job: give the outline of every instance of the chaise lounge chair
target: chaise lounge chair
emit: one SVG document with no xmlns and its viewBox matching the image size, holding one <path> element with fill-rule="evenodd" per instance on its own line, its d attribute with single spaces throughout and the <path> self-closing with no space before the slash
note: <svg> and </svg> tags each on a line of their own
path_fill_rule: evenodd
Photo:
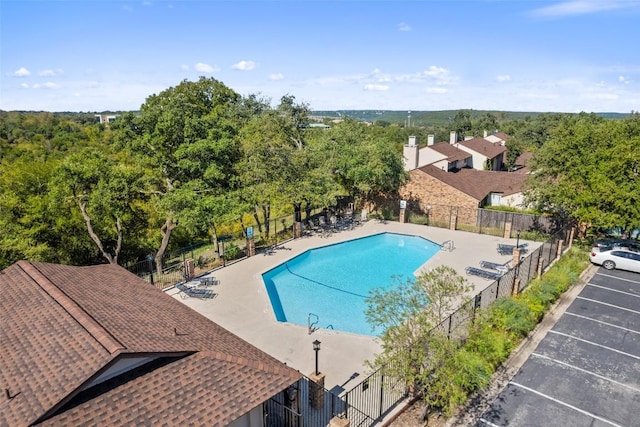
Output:
<svg viewBox="0 0 640 427">
<path fill-rule="evenodd" d="M 202 277 L 198 279 L 200 283 L 199 287 L 207 287 L 216 286 L 220 284 L 220 280 L 214 277 Z"/>
<path fill-rule="evenodd" d="M 486 261 L 481 261 L 480 263 L 480 267 L 485 269 L 494 270 L 504 273 L 506 273 L 509 269 L 509 267 L 510 261 L 506 263 L 503 264 Z"/>
<path fill-rule="evenodd" d="M 500 272 L 495 272 L 481 269 L 473 267 L 466 267 L 465 271 L 467 275 L 473 275 L 481 277 L 488 280 L 497 280 L 504 274 Z"/>
<path fill-rule="evenodd" d="M 516 246 L 515 245 L 499 244 L 498 245 L 497 250 L 500 255 L 512 255 L 514 250 Z M 523 243 L 518 246 L 521 252 L 521 253 L 525 253 L 528 251 L 527 246 L 528 248 L 528 243 Z"/>
<path fill-rule="evenodd" d="M 202 289 L 189 287 L 182 283 L 176 284 L 176 286 L 182 299 L 188 298 L 189 297 L 203 299 L 211 299 L 215 298 L 218 294 L 208 289 Z"/>
</svg>

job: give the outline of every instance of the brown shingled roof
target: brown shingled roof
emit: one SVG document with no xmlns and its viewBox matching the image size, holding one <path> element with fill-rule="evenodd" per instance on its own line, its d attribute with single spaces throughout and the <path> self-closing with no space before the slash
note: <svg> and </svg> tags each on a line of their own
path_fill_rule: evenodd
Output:
<svg viewBox="0 0 640 427">
<path fill-rule="evenodd" d="M 463 141 L 460 141 L 459 144 L 464 146 L 489 158 L 494 158 L 500 155 L 506 151 L 506 147 L 502 145 L 497 143 L 493 143 L 483 138 L 475 138 Z"/>
<path fill-rule="evenodd" d="M 446 156 L 449 162 L 453 162 L 468 159 L 472 155 L 465 151 L 460 149 L 454 145 L 450 144 L 446 142 L 439 142 L 428 147 Z"/>
<path fill-rule="evenodd" d="M 481 202 L 485 197 L 491 193 L 501 193 L 506 196 L 521 192 L 523 185 L 527 178 L 526 175 L 508 172 L 482 171 L 468 168 L 462 169 L 457 172 L 446 172 L 432 165 L 428 165 L 418 169 L 418 170 L 431 176 L 460 191 L 473 197 Z"/>
<path fill-rule="evenodd" d="M 0 336 L 2 344 L 0 355 L 0 388 L 7 390 L 10 397 L 0 396 L 0 426 L 96 424 L 101 425 L 226 425 L 301 378 L 300 374 L 122 268 L 114 265 L 76 267 L 21 261 L 0 272 Z M 149 356 L 154 361 L 133 371 L 90 388 L 84 388 L 116 362 Z"/>
</svg>

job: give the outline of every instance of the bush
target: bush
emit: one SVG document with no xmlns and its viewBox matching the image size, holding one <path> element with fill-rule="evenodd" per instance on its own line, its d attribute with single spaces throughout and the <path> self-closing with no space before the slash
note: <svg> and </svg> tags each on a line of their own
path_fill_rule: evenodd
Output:
<svg viewBox="0 0 640 427">
<path fill-rule="evenodd" d="M 224 256 L 226 260 L 233 260 L 239 258 L 243 254 L 238 246 L 234 244 L 229 244 L 225 249 Z"/>
<path fill-rule="evenodd" d="M 465 344 L 466 349 L 479 355 L 495 370 L 508 356 L 518 341 L 508 334 L 506 330 L 497 328 L 489 320 L 485 313 L 477 317 L 469 331 L 469 335 Z"/>
<path fill-rule="evenodd" d="M 509 297 L 504 297 L 499 299 L 489 307 L 487 315 L 489 324 L 508 333 L 511 337 L 519 339 L 525 336 L 534 328 L 538 321 L 537 314 L 537 310 L 533 310 L 527 302 L 520 299 Z"/>
<path fill-rule="evenodd" d="M 485 387 L 489 384 L 493 370 L 490 364 L 483 359 L 480 354 L 470 351 L 463 347 L 456 347 L 454 343 L 445 337 L 446 342 L 439 342 L 443 347 L 436 349 L 437 355 L 431 357 L 436 368 L 430 377 L 425 398 L 427 404 L 442 411 L 445 415 L 450 416 L 457 407 L 465 403 L 470 393 Z"/>
</svg>

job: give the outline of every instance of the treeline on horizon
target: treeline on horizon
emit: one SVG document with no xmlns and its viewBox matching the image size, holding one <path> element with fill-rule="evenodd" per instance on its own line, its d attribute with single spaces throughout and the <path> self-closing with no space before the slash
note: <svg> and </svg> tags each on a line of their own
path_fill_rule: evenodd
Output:
<svg viewBox="0 0 640 427">
<path fill-rule="evenodd" d="M 460 112 L 468 112 L 473 120 L 488 114 L 495 116 L 499 122 L 532 119 L 540 115 L 575 115 L 584 113 L 532 112 L 489 110 L 459 109 L 459 110 L 412 111 L 408 110 L 309 110 L 311 119 L 319 119 L 329 123 L 331 120 L 348 118 L 377 124 L 383 126 L 393 124 L 412 127 L 441 126 L 448 126 Z M 64 117 L 68 117 L 82 123 L 92 123 L 96 121 L 95 114 L 112 114 L 121 115 L 125 113 L 139 114 L 139 110 L 128 110 L 84 112 L 60 111 L 56 112 L 46 111 L 26 111 L 16 110 L 6 111 L 0 110 L 0 114 L 11 112 L 25 114 L 50 113 Z M 592 113 L 606 119 L 624 119 L 634 114 L 633 110 L 629 113 L 601 112 Z"/>
<path fill-rule="evenodd" d="M 438 141 L 448 141 L 451 130 L 462 136 L 481 136 L 484 130 L 499 130 L 508 134 L 507 165 L 512 164 L 520 153 L 532 150 L 541 160 L 529 196 L 533 207 L 542 212 L 558 212 L 586 220 L 593 225 L 629 225 L 639 222 L 638 173 L 640 169 L 640 120 L 637 113 L 621 120 L 609 120 L 595 114 L 540 113 L 520 119 L 474 110 L 457 110 L 446 124 L 419 125 L 412 119 L 410 127 L 401 122 L 374 121 L 372 125 L 350 117 L 325 129 L 308 127 L 314 112 L 290 95 L 283 96 L 276 107 L 257 96 L 241 96 L 215 79 L 202 78 L 196 82 L 185 81 L 158 94 L 149 96 L 138 112 L 118 112 L 118 119 L 109 125 L 97 124 L 93 113 L 0 112 L 0 258 L 0 269 L 22 259 L 80 265 L 110 262 L 124 265 L 152 254 L 159 270 L 165 254 L 199 240 L 209 240 L 226 233 L 242 234 L 248 225 L 257 226 L 269 237 L 269 219 L 292 214 L 300 221 L 312 209 L 333 206 L 342 195 L 352 197 L 359 206 L 374 206 L 381 200 L 396 200 L 398 191 L 409 177 L 403 168 L 402 147 L 413 134 L 423 146 L 432 133 Z M 597 173 L 597 179 L 587 179 L 565 166 L 579 163 L 585 172 Z M 608 195 L 603 190 L 575 192 L 576 185 L 607 186 Z M 628 201 L 624 206 L 610 198 L 614 196 Z M 587 135 L 599 135 L 597 146 Z M 556 185 L 566 177 L 567 187 Z"/>
</svg>

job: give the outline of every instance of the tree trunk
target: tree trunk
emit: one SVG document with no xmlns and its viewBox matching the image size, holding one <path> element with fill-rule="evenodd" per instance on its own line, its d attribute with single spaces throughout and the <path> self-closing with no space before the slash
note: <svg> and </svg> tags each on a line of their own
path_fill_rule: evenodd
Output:
<svg viewBox="0 0 640 427">
<path fill-rule="evenodd" d="M 262 205 L 262 209 L 264 218 L 265 228 L 265 236 L 269 238 L 270 232 L 270 205 Z"/>
<path fill-rule="evenodd" d="M 156 267 L 158 274 L 162 274 L 163 269 L 162 258 L 163 258 L 169 242 L 172 232 L 178 225 L 178 221 L 174 221 L 174 219 L 170 216 L 166 218 L 165 223 L 161 226 L 160 230 L 162 237 L 162 242 L 155 256 Z"/>
<path fill-rule="evenodd" d="M 294 210 L 294 222 L 298 223 L 301 222 L 301 203 L 299 202 L 295 202 L 294 204 L 293 202 Z"/>
<path fill-rule="evenodd" d="M 117 241 L 116 252 L 113 256 L 105 250 L 103 245 L 100 239 L 93 229 L 91 219 L 86 209 L 86 201 L 77 201 L 86 224 L 89 236 L 94 242 L 96 244 L 102 255 L 110 264 L 117 264 L 117 258 L 121 248 L 123 232 L 120 219 L 116 217 Z"/>
<path fill-rule="evenodd" d="M 260 220 L 259 215 L 257 209 L 254 209 L 253 216 L 256 222 L 257 227 L 260 234 L 262 234 L 262 223 Z"/>
<path fill-rule="evenodd" d="M 309 222 L 311 214 L 311 205 L 309 201 L 306 201 L 305 204 L 305 221 L 308 222 Z"/>
</svg>

